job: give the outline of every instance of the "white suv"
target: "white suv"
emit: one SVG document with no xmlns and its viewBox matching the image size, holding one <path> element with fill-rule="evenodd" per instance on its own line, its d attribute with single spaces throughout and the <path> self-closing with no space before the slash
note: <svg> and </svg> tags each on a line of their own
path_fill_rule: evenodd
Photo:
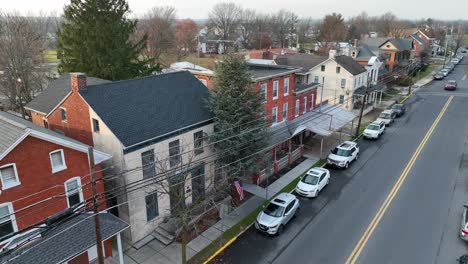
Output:
<svg viewBox="0 0 468 264">
<path fill-rule="evenodd" d="M 382 112 L 381 113 L 377 119 L 376 121 L 379 122 L 384 122 L 386 126 L 390 126 L 395 120 L 396 116 L 396 112 L 391 109 L 387 109 Z"/>
<path fill-rule="evenodd" d="M 350 141 L 346 141 L 341 144 L 333 149 L 329 155 L 327 159 L 327 164 L 334 166 L 336 166 L 342 168 L 348 168 L 351 162 L 352 162 L 358 159 L 359 155 L 359 147 L 358 147 L 356 142 Z"/>
<path fill-rule="evenodd" d="M 363 135 L 365 138 L 370 139 L 378 139 L 385 131 L 385 123 L 381 122 L 374 121 L 373 123 L 369 124 L 367 128 L 364 130 Z"/>
<path fill-rule="evenodd" d="M 296 216 L 298 212 L 300 207 L 299 202 L 295 195 L 288 193 L 281 193 L 271 200 L 269 204 L 259 213 L 255 222 L 255 226 L 258 230 L 266 233 L 272 235 L 279 234 L 283 231 L 284 227 L 292 218 Z"/>
</svg>

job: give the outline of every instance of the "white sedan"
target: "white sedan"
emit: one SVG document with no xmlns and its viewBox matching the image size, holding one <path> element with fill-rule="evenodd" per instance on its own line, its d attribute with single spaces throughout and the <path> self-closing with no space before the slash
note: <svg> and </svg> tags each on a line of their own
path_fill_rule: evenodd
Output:
<svg viewBox="0 0 468 264">
<path fill-rule="evenodd" d="M 307 197 L 317 197 L 322 189 L 329 183 L 330 179 L 330 173 L 327 169 L 321 168 L 313 168 L 306 173 L 300 180 L 297 185 L 295 190 L 297 194 Z"/>
</svg>

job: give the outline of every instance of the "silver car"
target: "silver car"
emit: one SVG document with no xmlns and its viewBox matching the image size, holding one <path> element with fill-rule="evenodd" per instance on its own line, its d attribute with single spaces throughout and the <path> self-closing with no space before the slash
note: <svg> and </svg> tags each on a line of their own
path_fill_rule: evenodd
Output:
<svg viewBox="0 0 468 264">
<path fill-rule="evenodd" d="M 464 205 L 463 208 L 462 220 L 461 224 L 460 237 L 462 240 L 468 241 L 468 205 Z"/>
<path fill-rule="evenodd" d="M 271 200 L 269 204 L 259 213 L 255 222 L 255 227 L 260 231 L 272 235 L 280 234 L 283 230 L 285 225 L 294 217 L 296 216 L 300 208 L 299 201 L 295 196 L 289 193 L 281 193 Z"/>
</svg>

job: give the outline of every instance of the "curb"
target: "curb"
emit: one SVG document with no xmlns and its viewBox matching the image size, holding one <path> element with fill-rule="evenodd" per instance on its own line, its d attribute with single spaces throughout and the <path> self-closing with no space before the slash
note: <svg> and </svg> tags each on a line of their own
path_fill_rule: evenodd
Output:
<svg viewBox="0 0 468 264">
<path fill-rule="evenodd" d="M 207 264 L 221 253 L 228 247 L 237 240 L 237 238 L 247 231 L 249 229 L 254 225 L 254 222 L 253 222 L 249 225 L 242 231 L 227 242 L 213 254 L 206 260 L 202 263 L 205 264 Z M 313 165 L 301 174 L 302 175 L 303 174 L 312 168 L 317 167 L 322 167 L 322 168 L 328 163 L 325 163 L 320 166 L 315 166 Z M 290 193 L 294 192 L 294 189 L 289 192 Z M 274 195 L 276 195 L 281 192 L 279 192 Z M 296 177 L 293 181 L 297 179 Z M 318 162 L 321 160 L 317 161 Z"/>
</svg>

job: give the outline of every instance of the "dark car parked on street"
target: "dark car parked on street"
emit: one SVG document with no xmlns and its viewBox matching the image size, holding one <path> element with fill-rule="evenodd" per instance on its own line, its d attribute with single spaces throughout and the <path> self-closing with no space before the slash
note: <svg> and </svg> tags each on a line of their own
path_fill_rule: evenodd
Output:
<svg viewBox="0 0 468 264">
<path fill-rule="evenodd" d="M 445 75 L 441 73 L 439 72 L 437 73 L 433 76 L 434 80 L 443 80 L 445 76 L 443 76 Z"/>
<path fill-rule="evenodd" d="M 397 117 L 400 117 L 404 115 L 406 110 L 406 108 L 404 104 L 394 104 L 392 107 L 392 109 L 396 114 Z"/>
</svg>

